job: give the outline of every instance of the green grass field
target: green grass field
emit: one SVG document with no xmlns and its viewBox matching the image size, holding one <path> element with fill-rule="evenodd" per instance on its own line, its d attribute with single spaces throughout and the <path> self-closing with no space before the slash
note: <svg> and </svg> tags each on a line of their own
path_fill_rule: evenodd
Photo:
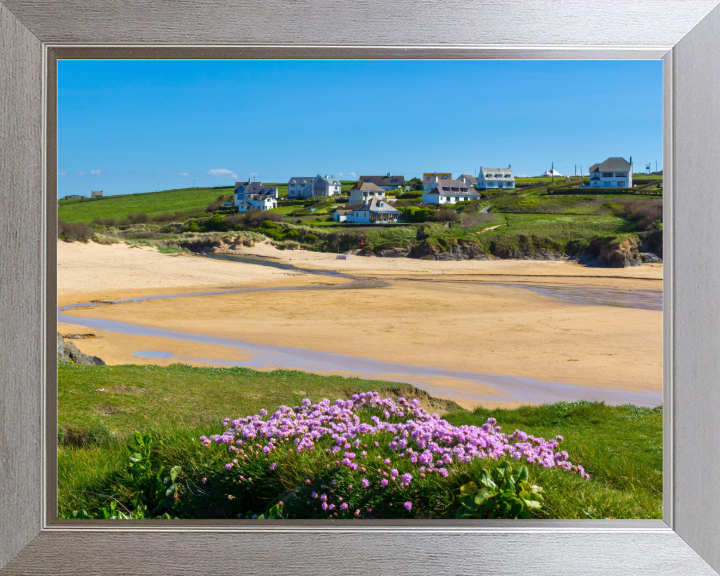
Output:
<svg viewBox="0 0 720 576">
<path fill-rule="evenodd" d="M 212 188 L 196 188 L 169 190 L 157 192 L 109 196 L 98 199 L 68 200 L 58 202 L 58 219 L 68 222 L 80 222 L 88 224 L 92 222 L 93 218 L 109 218 L 120 219 L 125 218 L 130 214 L 145 213 L 150 217 L 167 212 L 173 213 L 178 212 L 203 211 L 222 194 L 232 194 L 232 187 L 222 189 Z"/>
<path fill-rule="evenodd" d="M 429 411 L 439 411 L 452 425 L 482 425 L 492 415 L 508 434 L 516 429 L 545 438 L 563 435 L 562 449 L 568 451 L 572 463 L 582 465 L 590 475 L 589 481 L 561 469 L 540 469 L 530 464 L 530 481 L 544 487 L 547 512 L 542 518 L 660 518 L 662 514 L 662 409 L 647 409 L 630 406 L 612 407 L 590 402 L 564 403 L 507 410 L 464 410 L 447 401 L 434 400 L 408 385 L 289 371 L 261 372 L 243 368 L 221 369 L 183 366 L 81 366 L 58 364 L 59 450 L 59 516 L 108 517 L 108 507 L 138 511 L 140 500 L 147 511 L 156 506 L 175 517 L 234 518 L 275 511 L 280 500 L 284 501 L 283 517 L 329 517 L 312 500 L 310 491 L 328 491 L 323 486 L 335 484 L 335 497 L 343 495 L 352 508 L 362 507 L 363 517 L 454 517 L 460 485 L 478 478 L 481 470 L 494 464 L 488 459 L 449 466 L 455 470 L 447 479 L 436 475 L 421 479 L 416 470 L 386 447 L 388 437 L 376 449 L 368 439 L 366 462 L 374 469 L 377 456 L 393 458 L 400 473 L 410 470 L 415 476 L 411 489 L 392 486 L 389 491 L 359 490 L 362 475 L 378 482 L 381 477 L 373 470 L 352 472 L 335 464 L 335 457 L 325 453 L 326 441 L 310 452 L 281 451 L 270 459 L 260 453 L 244 461 L 232 475 L 223 468 L 229 457 L 224 447 L 204 448 L 197 438 L 222 431 L 222 418 L 251 415 L 264 408 L 272 412 L 282 404 L 296 407 L 306 396 L 316 402 L 323 398 L 349 398 L 352 393 L 375 390 L 386 396 L 418 397 Z M 129 451 L 126 436 L 135 429 L 146 436 Z M 415 503 L 412 515 L 400 506 L 407 499 Z M 178 498 L 167 503 L 167 490 L 173 490 Z"/>
</svg>

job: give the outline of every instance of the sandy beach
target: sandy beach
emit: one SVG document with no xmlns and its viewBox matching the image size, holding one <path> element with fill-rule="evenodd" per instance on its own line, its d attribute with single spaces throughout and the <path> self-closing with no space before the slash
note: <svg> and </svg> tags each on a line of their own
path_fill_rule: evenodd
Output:
<svg viewBox="0 0 720 576">
<path fill-rule="evenodd" d="M 336 260 L 335 255 L 303 251 L 279 251 L 268 243 L 242 249 L 246 253 L 312 269 L 343 271 L 361 278 L 382 278 L 386 286 L 373 288 L 263 291 L 268 288 L 348 284 L 348 279 L 313 275 L 251 264 L 180 255 L 161 254 L 152 248 L 58 243 L 58 300 L 60 305 L 101 300 L 257 287 L 258 291 L 148 300 L 72 310 L 75 318 L 97 318 L 144 327 L 188 333 L 310 352 L 343 356 L 335 373 L 354 376 L 354 358 L 392 364 L 432 367 L 445 371 L 443 377 L 417 375 L 414 383 L 466 405 L 515 403 L 493 384 L 450 375 L 458 373 L 493 375 L 629 393 L 662 390 L 662 313 L 658 310 L 571 302 L 526 288 L 539 286 L 652 294 L 662 293 L 662 264 L 622 269 L 590 268 L 567 262 L 514 261 L 430 261 L 351 256 L 350 261 Z M 99 338 L 76 341 L 82 351 L 99 356 L 108 363 L 171 363 L 180 360 L 201 365 L 215 361 L 247 361 L 254 354 L 251 348 L 178 340 L 165 337 L 124 334 L 65 323 L 58 326 L 62 334 L 94 332 Z M 133 355 L 140 351 L 158 351 L 174 355 L 169 358 L 150 358 Z M 272 369 L 272 359 L 261 367 Z M 320 363 L 317 373 L 328 373 Z"/>
</svg>

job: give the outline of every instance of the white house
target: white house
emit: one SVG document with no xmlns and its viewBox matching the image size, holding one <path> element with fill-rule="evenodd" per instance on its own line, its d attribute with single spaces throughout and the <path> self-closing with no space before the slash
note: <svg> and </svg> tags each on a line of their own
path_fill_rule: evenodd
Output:
<svg viewBox="0 0 720 576">
<path fill-rule="evenodd" d="M 460 174 L 462 175 L 458 176 L 457 180 L 464 182 L 468 187 L 474 187 L 477 183 L 477 178 L 471 175 L 465 174 Z"/>
<path fill-rule="evenodd" d="M 332 196 L 341 192 L 341 183 L 337 178 L 319 175 L 312 181 L 312 196 Z"/>
<path fill-rule="evenodd" d="M 288 198 L 299 198 L 312 197 L 312 183 L 316 177 L 291 177 L 288 183 Z"/>
<path fill-rule="evenodd" d="M 515 189 L 515 178 L 509 165 L 507 168 L 485 168 L 481 167 L 475 188 L 478 190 L 495 189 Z"/>
<path fill-rule="evenodd" d="M 384 223 L 397 222 L 402 213 L 383 200 L 379 200 L 372 197 L 369 201 L 358 208 L 353 210 L 351 217 L 347 217 L 347 222 L 351 221 L 354 223 Z"/>
<path fill-rule="evenodd" d="M 436 184 L 440 181 L 447 181 L 452 180 L 452 173 L 436 173 L 423 173 L 422 189 L 428 191 L 432 190 Z"/>
<path fill-rule="evenodd" d="M 392 173 L 388 173 L 384 176 L 361 176 L 359 179 L 359 183 L 369 182 L 381 188 L 386 191 L 390 191 L 405 187 L 405 177 L 400 175 L 393 175 Z"/>
<path fill-rule="evenodd" d="M 79 195 L 68 195 L 64 197 L 59 199 L 60 200 L 67 200 L 80 199 L 84 198 L 83 196 Z"/>
<path fill-rule="evenodd" d="M 276 200 L 278 197 L 278 190 L 276 185 L 264 185 L 259 182 L 235 182 L 234 199 L 234 204 L 237 206 L 249 196 L 252 195 L 257 195 L 268 196 Z"/>
<path fill-rule="evenodd" d="M 350 190 L 348 203 L 352 205 L 360 203 L 366 203 L 369 199 L 374 198 L 381 200 L 385 198 L 385 190 L 379 186 L 371 182 L 358 182 L 358 184 Z"/>
<path fill-rule="evenodd" d="M 265 211 L 277 208 L 277 200 L 269 195 L 252 194 L 246 195 L 244 199 L 238 203 L 238 210 L 240 213 L 244 213 L 250 210 Z"/>
<path fill-rule="evenodd" d="M 352 211 L 348 210 L 338 209 L 333 213 L 333 220 L 337 222 L 344 222 L 348 221 L 348 216 L 352 216 Z"/>
<path fill-rule="evenodd" d="M 431 191 L 422 193 L 422 202 L 429 204 L 454 204 L 461 202 L 476 200 L 480 199 L 480 193 L 470 188 L 463 182 L 459 180 L 448 180 L 439 182 Z"/>
<path fill-rule="evenodd" d="M 590 175 L 590 187 L 611 188 L 632 188 L 632 156 L 629 162 L 620 157 L 610 157 L 602 163 L 592 165 L 589 171 Z"/>
</svg>

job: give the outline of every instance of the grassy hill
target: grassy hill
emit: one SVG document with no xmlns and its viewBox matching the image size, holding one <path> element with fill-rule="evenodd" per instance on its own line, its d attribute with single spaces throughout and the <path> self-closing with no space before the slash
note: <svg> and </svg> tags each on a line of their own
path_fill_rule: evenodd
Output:
<svg viewBox="0 0 720 576">
<path fill-rule="evenodd" d="M 94 218 L 108 219 L 112 218 L 119 220 L 125 218 L 130 214 L 146 213 L 149 217 L 165 213 L 177 213 L 202 212 L 222 194 L 231 194 L 234 187 L 217 187 L 213 188 L 189 188 L 130 194 L 75 200 L 58 201 L 58 218 L 65 222 L 90 224 Z M 279 197 L 286 197 L 288 193 L 287 183 L 277 183 Z M 344 193 L 357 183 L 354 181 L 341 181 Z"/>
<path fill-rule="evenodd" d="M 214 202 L 220 194 L 232 194 L 233 187 L 224 188 L 192 188 L 168 190 L 163 191 L 111 196 L 95 199 L 67 200 L 58 202 L 58 219 L 68 222 L 80 222 L 88 224 L 96 217 L 121 219 L 126 217 L 130 214 L 145 213 L 150 217 L 167 212 L 181 212 L 204 211 L 210 203 Z"/>
</svg>

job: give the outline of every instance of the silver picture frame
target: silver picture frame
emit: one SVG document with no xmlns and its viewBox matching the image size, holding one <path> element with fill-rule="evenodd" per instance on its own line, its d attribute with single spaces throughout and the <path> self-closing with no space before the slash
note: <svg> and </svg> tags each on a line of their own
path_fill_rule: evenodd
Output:
<svg viewBox="0 0 720 576">
<path fill-rule="evenodd" d="M 0 421 L 0 575 L 9 574 L 329 574 L 658 575 L 711 575 L 720 572 L 720 269 L 716 248 L 720 243 L 720 193 L 715 172 L 720 162 L 720 13 L 717 0 L 577 0 L 568 2 L 507 0 L 288 1 L 276 0 L 0 0 Z M 655 521 L 279 521 L 185 522 L 57 521 L 56 516 L 56 363 L 55 359 L 56 181 L 56 64 L 64 58 L 558 59 L 663 59 L 664 78 L 665 259 L 664 274 L 664 519 Z"/>
</svg>

